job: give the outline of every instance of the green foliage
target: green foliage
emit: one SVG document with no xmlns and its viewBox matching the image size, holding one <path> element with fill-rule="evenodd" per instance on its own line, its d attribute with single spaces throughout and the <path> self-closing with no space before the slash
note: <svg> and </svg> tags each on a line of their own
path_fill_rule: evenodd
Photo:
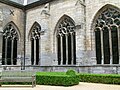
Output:
<svg viewBox="0 0 120 90">
<path fill-rule="evenodd" d="M 65 73 L 61 72 L 46 72 L 48 73 L 44 72 L 38 72 L 36 77 L 37 79 L 37 84 L 42 85 L 48 85 L 63 86 L 70 86 L 79 84 L 79 76 L 77 75 L 73 75 L 75 76 L 71 75 L 66 75 Z"/>
<path fill-rule="evenodd" d="M 78 74 L 74 71 L 73 70 L 69 70 L 66 72 L 37 72 L 36 75 L 36 81 L 38 85 L 49 85 L 64 86 L 70 86 L 79 84 L 80 80 L 82 82 L 88 82 L 97 83 L 112 84 L 120 84 L 120 74 L 81 74 L 83 73 Z M 31 83 L 22 82 L 20 83 L 15 83 L 17 82 L 12 83 L 6 82 L 8 83 L 2 83 L 5 84 L 30 84 L 31 86 Z"/>
<path fill-rule="evenodd" d="M 66 73 L 64 72 L 37 72 L 36 75 L 44 75 L 49 76 L 47 75 L 52 76 L 57 76 L 62 75 L 66 75 Z"/>
<path fill-rule="evenodd" d="M 66 73 L 64 72 L 37 72 L 36 75 L 36 81 L 37 85 L 49 85 L 64 86 L 70 86 L 79 84 L 79 76 L 77 75 L 72 76 L 74 75 L 66 75 Z M 31 83 L 23 82 L 18 83 L 16 82 L 5 82 L 1 84 L 20 84 L 25 85 L 30 84 L 31 86 Z"/>
<path fill-rule="evenodd" d="M 70 71 L 69 69 L 66 73 L 66 75 L 76 75 L 76 72 L 75 71 L 70 69 Z"/>
<path fill-rule="evenodd" d="M 87 82 L 98 83 L 111 84 L 120 84 L 120 75 L 114 74 L 79 74 L 80 81 L 83 82 Z"/>
</svg>

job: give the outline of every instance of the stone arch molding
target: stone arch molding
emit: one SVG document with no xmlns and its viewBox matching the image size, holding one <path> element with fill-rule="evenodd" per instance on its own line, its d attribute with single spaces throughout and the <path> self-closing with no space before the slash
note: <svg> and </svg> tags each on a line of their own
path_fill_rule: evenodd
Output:
<svg viewBox="0 0 120 90">
<path fill-rule="evenodd" d="M 112 8 L 119 12 L 120 12 L 120 8 L 119 8 L 116 6 L 109 4 L 107 4 L 105 5 L 97 11 L 97 12 L 94 16 L 93 21 L 92 19 L 91 30 L 94 30 L 95 26 L 95 22 L 96 20 L 103 11 L 108 8 Z"/>
<path fill-rule="evenodd" d="M 92 42 L 91 40 L 91 50 L 95 50 L 95 37 L 94 39 L 95 34 L 94 33 L 96 20 L 103 11 L 108 8 L 112 8 L 119 12 L 120 10 L 120 8 L 117 7 L 111 4 L 107 4 L 103 6 L 96 12 L 96 13 L 93 18 L 91 22 L 90 28 L 91 34 L 90 34 Z"/>
<path fill-rule="evenodd" d="M 112 5 L 107 4 L 107 5 L 104 6 L 98 11 L 93 20 L 92 27 L 93 32 L 91 38 L 92 36 L 92 46 L 95 46 L 92 48 L 95 48 L 96 52 L 96 56 L 97 64 L 119 64 L 120 61 L 119 60 L 120 56 L 119 58 L 120 52 L 119 48 L 120 44 L 119 46 L 120 32 L 119 34 L 120 30 L 120 9 Z"/>
<path fill-rule="evenodd" d="M 64 20 L 63 19 L 67 18 L 67 19 L 71 20 L 71 21 L 75 26 L 75 23 L 73 19 L 73 17 L 72 19 L 69 15 L 63 14 L 65 15 L 61 16 L 57 22 L 56 27 L 55 25 L 54 35 L 58 34 L 57 33 L 57 29 L 59 25 L 60 22 Z"/>
<path fill-rule="evenodd" d="M 17 27 L 13 21 L 9 22 L 4 28 L 3 30 L 3 34 L 2 49 L 2 65 L 17 65 L 17 58 L 18 44 L 18 40 L 20 40 L 20 36 L 19 31 Z"/>
<path fill-rule="evenodd" d="M 18 41 L 20 41 L 21 35 L 19 30 L 16 24 L 12 21 L 10 21 L 10 22 L 6 24 L 3 28 L 3 33 L 5 29 L 6 31 L 6 29 L 10 24 L 12 27 L 15 31 L 18 38 Z"/>
<path fill-rule="evenodd" d="M 40 55 L 41 47 L 40 49 L 41 45 L 41 26 L 38 24 L 40 23 L 34 22 L 32 27 L 31 28 L 29 35 L 29 39 L 31 42 L 31 65 L 39 65 L 40 63 Z"/>
<path fill-rule="evenodd" d="M 41 27 L 39 23 L 35 21 L 30 29 L 28 36 L 28 40 L 30 40 L 32 36 L 31 37 L 32 34 L 31 33 L 33 32 L 34 28 L 39 28 L 39 33 L 41 31 Z"/>
<path fill-rule="evenodd" d="M 55 36 L 54 36 L 56 40 L 54 41 L 57 42 L 53 44 L 57 45 L 54 47 L 56 47 L 56 51 L 57 57 L 58 65 L 75 65 L 76 63 L 76 38 L 75 40 L 76 35 L 75 28 L 75 24 L 74 20 L 70 17 L 66 15 L 63 15 L 58 21 L 58 22 L 55 28 Z"/>
</svg>

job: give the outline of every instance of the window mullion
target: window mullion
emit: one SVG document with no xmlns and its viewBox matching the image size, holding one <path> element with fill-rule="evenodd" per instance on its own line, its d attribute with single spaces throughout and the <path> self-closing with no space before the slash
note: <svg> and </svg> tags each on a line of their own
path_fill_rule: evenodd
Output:
<svg viewBox="0 0 120 90">
<path fill-rule="evenodd" d="M 6 36 L 5 41 L 5 65 L 7 65 L 7 44 L 8 38 Z"/>
<path fill-rule="evenodd" d="M 71 38 L 71 63 L 73 66 L 74 59 L 74 55 L 73 46 L 74 48 L 73 43 L 73 32 L 70 32 Z"/>
<path fill-rule="evenodd" d="M 104 64 L 104 57 L 103 44 L 103 30 L 100 30 L 101 36 L 101 48 L 102 56 L 101 54 L 102 58 L 101 64 Z"/>
<path fill-rule="evenodd" d="M 60 44 L 61 48 L 61 66 L 63 63 L 63 39 L 62 35 L 60 35 L 60 39 L 61 43 L 60 42 L 61 46 Z"/>
<path fill-rule="evenodd" d="M 111 37 L 112 39 L 111 34 L 111 30 L 109 28 L 109 39 L 110 51 L 110 64 L 112 64 L 112 40 Z"/>
<path fill-rule="evenodd" d="M 66 64 L 68 64 L 68 34 L 69 33 L 65 34 L 66 42 Z"/>
<path fill-rule="evenodd" d="M 11 65 L 13 65 L 13 51 L 14 43 L 14 39 L 12 39 L 11 48 Z"/>
</svg>

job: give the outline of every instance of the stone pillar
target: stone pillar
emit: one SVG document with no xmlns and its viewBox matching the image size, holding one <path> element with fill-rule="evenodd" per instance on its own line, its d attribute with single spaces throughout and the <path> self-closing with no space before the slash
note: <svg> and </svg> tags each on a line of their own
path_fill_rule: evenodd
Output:
<svg viewBox="0 0 120 90">
<path fill-rule="evenodd" d="M 13 65 L 13 51 L 14 43 L 14 39 L 12 39 L 11 48 L 11 65 Z"/>
<path fill-rule="evenodd" d="M 6 36 L 5 43 L 5 65 L 7 65 L 7 42 L 8 40 Z"/>
<path fill-rule="evenodd" d="M 73 40 L 73 34 L 74 33 L 70 32 L 71 38 L 71 53 L 72 57 L 71 55 L 72 58 L 71 63 L 73 66 L 74 62 L 74 53 L 73 48 L 74 50 L 73 46 L 74 48 L 73 43 L 74 43 Z"/>
<path fill-rule="evenodd" d="M 110 51 L 110 64 L 112 64 L 112 45 L 111 34 L 111 30 L 109 30 L 109 39 Z"/>
<path fill-rule="evenodd" d="M 68 34 L 65 34 L 66 42 L 66 65 L 68 65 Z"/>
<path fill-rule="evenodd" d="M 103 31 L 101 29 L 101 46 L 102 58 L 101 64 L 104 64 L 104 58 L 103 45 Z"/>
<path fill-rule="evenodd" d="M 36 65 L 36 39 L 34 39 L 34 64 L 32 65 Z"/>
<path fill-rule="evenodd" d="M 4 33 L 0 32 L 0 43 L 1 41 L 0 46 L 0 72 L 2 69 L 2 41 L 3 43 L 2 39 L 3 40 L 2 36 L 3 38 L 3 34 Z"/>
<path fill-rule="evenodd" d="M 62 42 L 63 38 L 61 35 L 60 37 L 61 46 L 60 44 L 61 48 L 61 52 L 60 50 L 61 54 L 61 66 L 63 63 L 63 45 L 62 47 L 63 43 L 63 40 Z"/>
</svg>

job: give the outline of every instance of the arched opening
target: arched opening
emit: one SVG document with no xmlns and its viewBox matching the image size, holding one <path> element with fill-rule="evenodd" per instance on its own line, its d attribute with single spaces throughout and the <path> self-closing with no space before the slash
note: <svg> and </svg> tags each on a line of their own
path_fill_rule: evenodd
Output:
<svg viewBox="0 0 120 90">
<path fill-rule="evenodd" d="M 76 38 L 75 40 L 76 35 L 75 30 L 75 26 L 74 22 L 69 16 L 65 15 L 58 21 L 58 22 L 56 26 L 56 31 L 57 47 L 57 53 L 58 65 L 75 65 L 76 63 Z"/>
<path fill-rule="evenodd" d="M 40 25 L 36 22 L 35 22 L 32 27 L 31 30 L 31 65 L 39 65 L 39 61 L 40 55 L 39 56 L 40 53 L 40 49 L 39 51 L 40 45 L 40 37 L 41 29 Z"/>
<path fill-rule="evenodd" d="M 3 33 L 3 40 L 2 55 L 2 65 L 16 65 L 17 63 L 17 50 L 18 36 L 16 28 L 14 24 L 15 23 L 10 22 L 12 23 L 8 23 L 6 27 L 4 28 Z"/>
<path fill-rule="evenodd" d="M 120 27 L 119 29 L 120 25 L 120 12 L 117 8 L 110 6 L 112 5 L 108 6 L 108 5 L 100 10 L 103 10 L 99 12 L 101 13 L 97 15 L 97 18 L 96 18 L 94 23 L 95 27 L 94 26 L 95 30 L 95 36 L 96 52 L 96 56 L 97 64 L 119 64 L 119 40 L 120 36 L 119 38 L 120 32 L 119 34 Z"/>
</svg>

